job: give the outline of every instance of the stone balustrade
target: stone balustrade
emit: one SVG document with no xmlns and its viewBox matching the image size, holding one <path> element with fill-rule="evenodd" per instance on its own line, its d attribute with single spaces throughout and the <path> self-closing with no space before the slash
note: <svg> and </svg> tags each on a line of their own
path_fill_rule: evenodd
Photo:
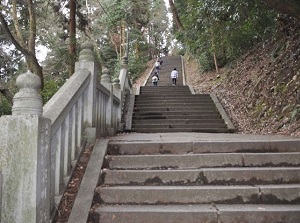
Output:
<svg viewBox="0 0 300 223">
<path fill-rule="evenodd" d="M 63 192 L 71 175 L 81 151 L 86 145 L 91 144 L 99 137 L 114 134 L 122 129 L 121 120 L 125 94 L 131 91 L 131 87 L 127 69 L 127 57 L 122 61 L 120 76 L 112 81 L 107 68 L 101 72 L 94 58 L 93 45 L 87 42 L 82 45 L 82 49 L 79 56 L 79 60 L 76 64 L 75 72 L 50 100 L 42 108 L 42 101 L 38 91 L 40 87 L 39 77 L 29 71 L 19 76 L 17 80 L 19 91 L 14 98 L 12 116 L 0 116 L 0 208 L 0 222 L 20 222 L 24 223 L 41 222 L 50 222 Z"/>
</svg>

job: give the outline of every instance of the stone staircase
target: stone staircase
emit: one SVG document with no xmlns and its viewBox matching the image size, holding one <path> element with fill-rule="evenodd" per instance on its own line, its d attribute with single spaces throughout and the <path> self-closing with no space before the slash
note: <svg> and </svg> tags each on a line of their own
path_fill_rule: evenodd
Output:
<svg viewBox="0 0 300 223">
<path fill-rule="evenodd" d="M 299 141 L 287 141 L 258 139 L 254 138 L 250 139 L 239 135 L 217 134 L 205 135 L 200 139 L 189 139 L 190 135 L 182 135 L 170 132 L 168 136 L 158 134 L 156 140 L 144 135 L 130 140 L 115 140 L 110 142 L 108 147 L 105 165 L 102 170 L 101 184 L 96 190 L 96 200 L 101 202 L 93 215 L 93 222 L 110 223 L 175 223 L 179 222 L 196 223 L 296 223 L 300 221 L 300 158 Z"/>
<path fill-rule="evenodd" d="M 104 160 L 97 186 L 95 190 L 92 208 L 87 222 L 92 223 L 250 223 L 300 223 L 300 143 L 298 139 L 275 136 L 268 136 L 229 134 L 234 129 L 228 127 L 228 123 L 216 99 L 211 95 L 195 95 L 190 92 L 189 88 L 181 83 L 173 87 L 168 73 L 173 69 L 173 64 L 179 64 L 179 57 L 164 58 L 164 63 L 160 73 L 160 82 L 158 86 L 150 86 L 149 79 L 146 86 L 140 88 L 140 95 L 135 96 L 132 120 L 132 129 L 134 133 L 125 133 L 105 140 L 109 141 L 106 147 L 99 150 L 104 154 L 100 161 Z"/>
<path fill-rule="evenodd" d="M 140 88 L 140 94 L 135 96 L 132 120 L 132 131 L 145 133 L 166 132 L 209 132 L 220 133 L 233 132 L 235 128 L 229 128 L 216 105 L 216 101 L 219 104 L 216 97 L 212 98 L 212 96 L 208 94 L 192 94 L 190 88 L 187 86 L 183 86 L 183 81 L 181 65 L 181 58 L 177 56 L 178 57 L 163 57 L 164 62 L 159 73 L 159 82 L 158 86 L 152 86 L 151 82 L 151 78 L 149 78 L 146 85 Z M 172 86 L 170 74 L 174 66 L 175 63 L 179 72 L 179 77 L 176 86 Z"/>
</svg>

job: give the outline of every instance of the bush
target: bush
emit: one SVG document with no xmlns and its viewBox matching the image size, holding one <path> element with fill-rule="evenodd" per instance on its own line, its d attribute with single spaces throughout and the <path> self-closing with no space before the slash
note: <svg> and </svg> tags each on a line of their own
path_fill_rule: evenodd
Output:
<svg viewBox="0 0 300 223">
<path fill-rule="evenodd" d="M 41 91 L 41 95 L 43 100 L 43 104 L 46 104 L 50 99 L 58 90 L 63 84 L 63 82 L 61 82 L 54 80 L 47 80 L 49 81 L 45 82 L 43 90 Z"/>
<path fill-rule="evenodd" d="M 146 69 L 146 58 L 139 58 L 134 61 L 130 61 L 129 64 L 129 71 L 131 75 L 131 77 L 133 81 L 137 78 L 138 78 L 141 73 Z"/>
<path fill-rule="evenodd" d="M 12 111 L 10 110 L 12 110 L 12 106 L 10 104 L 7 99 L 3 99 L 0 103 L 0 116 L 5 115 L 11 115 Z"/>
</svg>

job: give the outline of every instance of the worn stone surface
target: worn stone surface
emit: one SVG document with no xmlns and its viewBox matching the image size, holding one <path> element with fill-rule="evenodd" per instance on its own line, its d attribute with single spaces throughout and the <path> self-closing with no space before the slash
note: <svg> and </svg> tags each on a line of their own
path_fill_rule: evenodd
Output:
<svg viewBox="0 0 300 223">
<path fill-rule="evenodd" d="M 206 222 L 254 223 L 278 222 L 295 222 L 299 215 L 300 207 L 299 195 L 300 191 L 299 184 L 300 180 L 298 158 L 300 145 L 297 139 L 288 137 L 224 134 L 180 133 L 164 134 L 124 134 L 111 138 L 109 153 L 107 157 L 102 177 L 104 184 L 97 187 L 96 192 L 94 209 L 90 222 L 120 222 L 124 223 L 148 221 L 152 223 L 163 222 L 186 222 L 193 223 Z M 177 212 L 181 215 L 184 220 L 177 216 Z"/>
<path fill-rule="evenodd" d="M 172 205 L 164 206 L 142 206 L 138 205 L 136 206 L 129 206 L 123 205 L 118 207 L 114 206 L 108 206 L 98 210 L 99 216 L 99 222 L 104 223 L 135 223 L 139 222 L 148 223 L 180 223 L 184 222 L 195 223 L 217 223 L 217 216 L 214 210 L 207 205 L 187 206 Z"/>
<path fill-rule="evenodd" d="M 110 169 L 165 169 L 170 168 L 174 169 L 185 168 L 217 167 L 234 166 L 242 166 L 242 154 L 185 154 L 179 155 L 165 154 L 160 155 L 156 155 L 146 156 L 140 155 L 110 156 L 106 159 L 108 159 Z"/>
<path fill-rule="evenodd" d="M 299 222 L 300 216 L 300 206 L 298 205 L 295 206 L 291 205 L 247 205 L 243 206 L 239 205 L 217 205 L 219 213 L 219 218 L 220 222 L 225 223 L 272 223 L 295 223 Z"/>
<path fill-rule="evenodd" d="M 277 167 L 273 168 L 267 167 L 258 168 L 256 167 L 252 168 L 246 167 L 244 168 L 233 168 L 219 169 L 209 168 L 203 169 L 203 174 L 208 184 L 246 184 L 250 185 L 261 184 L 274 184 L 289 183 L 287 184 L 296 183 L 300 183 L 300 167 Z"/>
<path fill-rule="evenodd" d="M 145 140 L 133 142 L 122 142 L 122 145 L 118 142 L 114 143 L 115 142 L 109 143 L 108 154 L 159 154 L 182 153 L 186 153 L 191 152 L 193 147 L 193 143 L 191 142 L 162 142 L 149 140 Z"/>
<path fill-rule="evenodd" d="M 2 116 L 0 119 L 0 143 L 1 147 L 0 154 L 0 170 L 3 175 L 1 217 L 1 222 L 22 222 L 26 223 L 39 222 L 48 222 L 50 218 L 50 197 L 49 190 L 50 182 L 49 178 L 50 170 L 50 150 L 49 146 L 50 138 L 50 120 L 39 117 L 23 116 L 14 115 L 16 116 Z"/>
<path fill-rule="evenodd" d="M 98 140 L 93 150 L 92 155 L 87 167 L 86 172 L 82 180 L 79 191 L 76 197 L 76 199 L 72 208 L 72 212 L 67 222 L 71 223 L 86 222 L 88 215 L 89 210 L 92 204 L 92 200 L 94 195 L 94 190 L 97 185 L 99 173 L 102 165 L 103 160 L 107 145 L 107 140 Z"/>
<path fill-rule="evenodd" d="M 102 207 L 97 210 L 99 220 L 94 222 L 109 223 L 134 223 L 138 222 L 155 223 L 180 223 L 184 222 L 195 223 L 243 223 L 275 223 L 279 222 L 290 223 L 297 223 L 300 218 L 300 205 L 218 205 L 162 205 L 158 206 L 140 205 L 122 205 L 118 206 L 106 206 Z"/>
<path fill-rule="evenodd" d="M 225 203 L 247 203 L 251 201 L 257 201 L 259 191 L 258 188 L 247 186 L 198 186 L 191 187 L 187 186 L 171 186 L 167 187 L 163 186 L 126 186 L 120 187 L 106 187 L 102 188 L 100 194 L 103 201 L 107 204 L 120 204 L 118 203 L 127 204 L 158 204 L 156 205 L 165 204 L 185 204 L 189 205 L 196 204 Z"/>
</svg>

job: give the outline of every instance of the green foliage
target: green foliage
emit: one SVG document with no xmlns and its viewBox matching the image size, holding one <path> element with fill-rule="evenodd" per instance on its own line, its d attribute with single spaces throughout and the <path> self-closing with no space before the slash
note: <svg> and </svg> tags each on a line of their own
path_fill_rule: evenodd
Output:
<svg viewBox="0 0 300 223">
<path fill-rule="evenodd" d="M 12 108 L 10 104 L 7 99 L 3 99 L 0 103 L 0 116 L 5 115 L 11 115 L 11 110 Z"/>
<path fill-rule="evenodd" d="M 296 106 L 294 110 L 292 111 L 291 116 L 291 120 L 294 121 L 298 120 L 298 119 L 300 116 L 300 106 Z"/>
<path fill-rule="evenodd" d="M 42 97 L 43 101 L 43 104 L 46 104 L 49 100 L 58 90 L 62 85 L 64 83 L 61 81 L 50 80 L 46 82 L 45 81 L 44 88 L 41 92 Z"/>
<path fill-rule="evenodd" d="M 213 62 L 209 62 L 213 59 L 213 55 L 215 52 L 219 66 L 222 66 L 233 61 L 261 40 L 273 33 L 265 30 L 270 30 L 274 27 L 276 14 L 268 9 L 262 2 L 257 0 L 252 1 L 216 0 L 206 0 L 202 1 L 190 0 L 179 0 L 175 2 L 181 21 L 186 31 L 179 33 L 174 31 L 177 39 L 200 61 L 205 70 L 213 68 Z"/>
<path fill-rule="evenodd" d="M 140 58 L 138 59 L 137 59 L 133 61 L 130 60 L 129 63 L 129 71 L 131 75 L 131 78 L 133 81 L 139 77 L 142 72 L 146 69 L 146 58 Z"/>
</svg>

